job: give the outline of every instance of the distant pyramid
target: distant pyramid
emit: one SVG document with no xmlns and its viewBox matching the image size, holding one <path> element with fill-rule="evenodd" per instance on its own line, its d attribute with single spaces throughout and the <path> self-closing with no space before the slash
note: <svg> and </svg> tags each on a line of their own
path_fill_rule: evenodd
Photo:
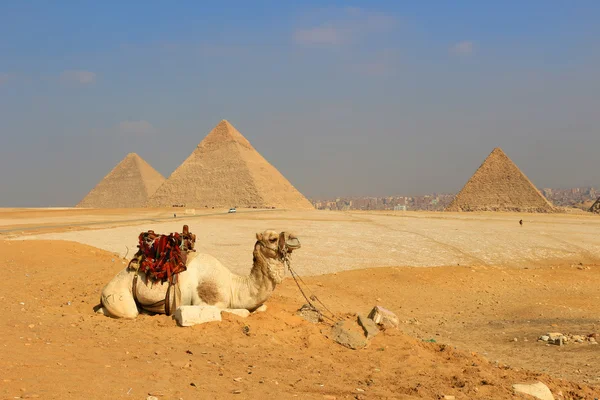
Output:
<svg viewBox="0 0 600 400">
<path fill-rule="evenodd" d="M 134 153 L 129 153 L 120 163 L 93 188 L 76 207 L 99 208 L 131 208 L 144 207 L 148 199 L 165 180 L 163 176 L 154 169 L 145 161 L 141 157 Z"/>
<path fill-rule="evenodd" d="M 589 210 L 590 212 L 600 214 L 600 198 L 599 196 L 595 203 L 591 206 Z"/>
<path fill-rule="evenodd" d="M 150 198 L 148 205 L 152 207 L 169 207 L 175 204 L 183 204 L 187 207 L 201 208 L 208 207 L 228 208 L 233 207 L 255 207 L 260 208 L 271 207 L 297 209 L 312 209 L 312 205 L 285 177 L 256 151 L 248 141 L 228 121 L 223 120 L 207 135 L 187 159 L 182 163 Z"/>
<path fill-rule="evenodd" d="M 446 211 L 508 211 L 531 212 L 551 212 L 555 209 L 551 204 L 500 148 L 495 148 L 446 209 Z"/>
</svg>

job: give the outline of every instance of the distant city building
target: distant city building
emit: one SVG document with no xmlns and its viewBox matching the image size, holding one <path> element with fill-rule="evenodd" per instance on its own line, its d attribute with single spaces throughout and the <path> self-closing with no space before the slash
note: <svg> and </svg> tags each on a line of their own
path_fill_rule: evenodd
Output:
<svg viewBox="0 0 600 400">
<path fill-rule="evenodd" d="M 368 196 L 362 197 L 336 197 L 335 200 L 320 199 L 311 201 L 316 209 L 323 210 L 348 211 L 353 210 L 391 210 L 396 211 L 405 210 L 442 211 L 449 205 L 455 196 L 455 194 L 444 194 L 435 193 L 418 196 L 392 196 L 372 197 Z M 575 207 L 589 209 L 589 201 L 594 202 L 598 197 L 600 191 L 600 187 L 587 187 L 583 188 L 569 188 L 565 189 L 545 188 L 539 190 L 553 205 L 563 207 Z"/>
</svg>

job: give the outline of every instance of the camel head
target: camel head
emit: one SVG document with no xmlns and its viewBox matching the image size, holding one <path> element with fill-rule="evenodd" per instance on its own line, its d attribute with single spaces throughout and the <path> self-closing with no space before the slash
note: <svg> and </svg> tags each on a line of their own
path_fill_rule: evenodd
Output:
<svg viewBox="0 0 600 400">
<path fill-rule="evenodd" d="M 299 249 L 301 245 L 296 235 L 292 233 L 286 232 L 277 233 L 276 231 L 271 230 L 267 230 L 261 233 L 256 233 L 256 237 L 257 241 L 255 247 L 255 252 L 260 252 L 260 255 L 266 259 L 272 261 L 268 263 L 271 265 L 273 261 L 277 261 L 279 265 L 276 269 L 269 267 L 269 276 L 277 283 L 281 282 L 285 273 L 285 265 L 283 265 L 283 261 L 295 250 Z"/>
</svg>

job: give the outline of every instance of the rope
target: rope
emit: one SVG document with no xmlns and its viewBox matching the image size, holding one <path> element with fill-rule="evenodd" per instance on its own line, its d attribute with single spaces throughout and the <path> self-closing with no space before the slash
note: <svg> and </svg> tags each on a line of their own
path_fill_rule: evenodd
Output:
<svg viewBox="0 0 600 400">
<path fill-rule="evenodd" d="M 285 248 L 284 249 L 285 252 L 282 258 L 283 261 L 287 267 L 297 286 L 310 307 L 315 311 L 317 311 L 321 317 L 325 318 L 333 322 L 336 322 L 336 316 L 315 294 L 311 292 L 308 286 L 296 272 L 292 269 L 290 257 Z M 322 305 L 324 309 L 330 313 L 332 317 L 323 314 L 323 312 L 311 302 L 311 300 L 316 301 Z M 300 281 L 307 289 L 310 294 L 310 298 L 306 295 L 299 282 Z"/>
</svg>

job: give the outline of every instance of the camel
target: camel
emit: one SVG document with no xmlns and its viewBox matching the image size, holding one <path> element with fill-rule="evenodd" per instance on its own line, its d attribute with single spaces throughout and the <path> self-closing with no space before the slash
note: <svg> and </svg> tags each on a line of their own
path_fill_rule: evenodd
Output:
<svg viewBox="0 0 600 400">
<path fill-rule="evenodd" d="M 140 312 L 166 313 L 164 304 L 166 300 L 171 310 L 182 305 L 211 305 L 223 310 L 234 309 L 244 309 L 252 312 L 264 305 L 276 287 L 284 278 L 286 266 L 285 261 L 293 251 L 301 247 L 298 238 L 292 233 L 267 230 L 262 233 L 256 233 L 256 241 L 253 251 L 253 265 L 249 275 L 241 276 L 233 273 L 215 258 L 207 254 L 197 253 L 190 253 L 187 262 L 187 269 L 177 275 L 178 281 L 168 292 L 175 292 L 175 296 L 166 297 L 169 283 L 153 282 L 148 280 L 144 273 L 126 268 L 118 273 L 102 290 L 100 304 L 94 308 L 96 312 L 110 317 L 132 319 L 136 318 Z M 134 296 L 133 292 L 135 275 L 138 275 Z"/>
</svg>

